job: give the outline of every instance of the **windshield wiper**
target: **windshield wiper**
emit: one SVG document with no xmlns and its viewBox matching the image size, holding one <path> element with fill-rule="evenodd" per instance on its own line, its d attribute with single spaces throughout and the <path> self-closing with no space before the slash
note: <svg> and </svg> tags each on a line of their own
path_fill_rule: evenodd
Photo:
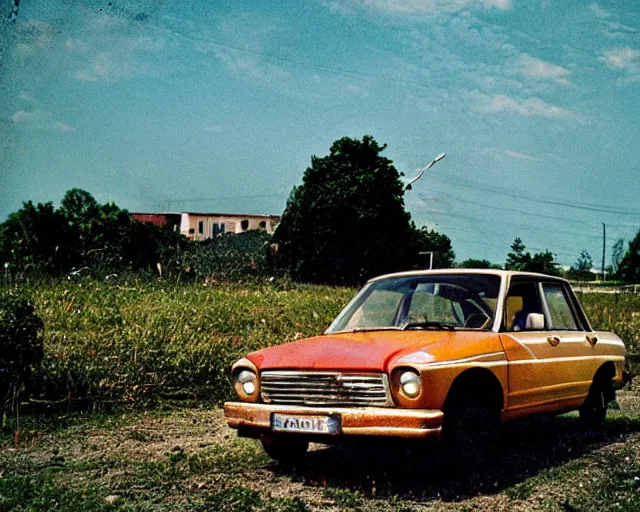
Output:
<svg viewBox="0 0 640 512">
<path fill-rule="evenodd" d="M 394 326 L 387 326 L 383 327 L 358 327 L 352 328 L 341 332 L 366 332 L 377 331 L 396 330 L 400 330 L 401 328 Z"/>
<path fill-rule="evenodd" d="M 415 328 L 430 329 L 439 329 L 443 330 L 454 331 L 455 329 L 454 325 L 447 324 L 437 321 L 419 321 L 415 322 L 409 322 L 403 325 L 402 328 L 404 330 Z"/>
</svg>

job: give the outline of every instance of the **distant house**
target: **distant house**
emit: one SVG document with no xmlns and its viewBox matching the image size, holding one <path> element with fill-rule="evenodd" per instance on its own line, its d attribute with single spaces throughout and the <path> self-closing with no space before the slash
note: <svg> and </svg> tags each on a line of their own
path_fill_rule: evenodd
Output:
<svg viewBox="0 0 640 512">
<path fill-rule="evenodd" d="M 150 223 L 160 227 L 165 227 L 173 231 L 179 231 L 180 229 L 182 213 L 132 213 L 133 218 L 138 221 L 144 223 Z"/>
<path fill-rule="evenodd" d="M 133 213 L 134 219 L 144 222 L 150 222 L 159 226 L 166 226 L 170 229 L 178 231 L 192 240 L 205 240 L 224 233 L 232 233 L 237 234 L 252 230 L 263 230 L 270 234 L 274 232 L 275 228 L 280 221 L 280 216 L 273 215 L 234 214 L 190 212 L 181 213 Z"/>
</svg>

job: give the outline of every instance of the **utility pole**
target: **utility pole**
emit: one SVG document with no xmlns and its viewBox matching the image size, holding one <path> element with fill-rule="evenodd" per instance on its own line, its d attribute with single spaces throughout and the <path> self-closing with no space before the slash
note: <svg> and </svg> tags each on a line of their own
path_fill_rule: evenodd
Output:
<svg viewBox="0 0 640 512">
<path fill-rule="evenodd" d="M 606 238 L 606 226 L 604 222 L 603 225 L 603 238 L 602 259 L 602 279 L 604 282 L 605 278 L 605 258 Z"/>
</svg>

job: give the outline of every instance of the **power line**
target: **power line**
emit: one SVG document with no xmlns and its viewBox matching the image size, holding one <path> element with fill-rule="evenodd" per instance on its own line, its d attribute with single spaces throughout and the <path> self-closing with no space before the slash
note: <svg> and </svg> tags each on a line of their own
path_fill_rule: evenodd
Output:
<svg viewBox="0 0 640 512">
<path fill-rule="evenodd" d="M 529 201 L 557 206 L 582 210 L 621 215 L 625 215 L 640 216 L 640 210 L 630 209 L 625 210 L 582 205 L 579 203 L 575 203 L 564 201 L 552 201 L 552 200 L 536 198 L 529 195 L 519 194 L 501 189 L 482 186 L 466 184 L 440 178 L 439 182 L 455 186 L 466 188 L 473 190 L 478 190 Z"/>
</svg>

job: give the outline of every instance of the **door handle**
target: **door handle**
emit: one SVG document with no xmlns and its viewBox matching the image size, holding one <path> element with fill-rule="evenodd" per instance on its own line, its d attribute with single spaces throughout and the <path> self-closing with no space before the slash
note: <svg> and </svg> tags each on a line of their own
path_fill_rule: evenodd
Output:
<svg viewBox="0 0 640 512">
<path fill-rule="evenodd" d="M 594 335 L 586 335 L 586 338 L 589 343 L 593 346 L 597 343 L 598 339 L 598 337 Z"/>
<path fill-rule="evenodd" d="M 547 340 L 551 345 L 555 347 L 556 346 L 560 343 L 560 338 L 557 336 L 549 336 L 547 339 Z"/>
</svg>

